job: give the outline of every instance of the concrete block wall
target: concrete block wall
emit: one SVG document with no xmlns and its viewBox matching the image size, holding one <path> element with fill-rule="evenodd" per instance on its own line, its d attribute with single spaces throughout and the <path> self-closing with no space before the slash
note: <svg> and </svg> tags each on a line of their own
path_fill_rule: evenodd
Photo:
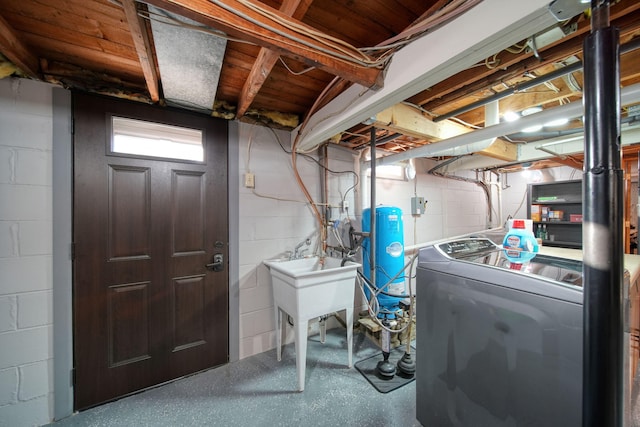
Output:
<svg viewBox="0 0 640 427">
<path fill-rule="evenodd" d="M 0 426 L 40 425 L 49 422 L 53 417 L 52 280 L 52 122 L 51 89 L 49 85 L 22 79 L 2 79 L 0 83 Z"/>
<path fill-rule="evenodd" d="M 483 192 L 477 185 L 467 182 L 447 179 L 427 174 L 427 171 L 436 164 L 429 160 L 417 160 L 416 165 L 417 174 L 414 180 L 403 180 L 379 179 L 376 188 L 376 203 L 400 207 L 403 213 L 403 218 L 405 245 L 408 246 L 473 232 L 487 228 L 486 220 L 487 202 Z M 411 198 L 415 196 L 424 197 L 427 201 L 426 209 L 424 215 L 411 215 Z M 363 194 L 363 206 L 369 206 L 369 194 Z M 466 176 L 461 171 L 458 176 Z M 469 178 L 476 177 L 469 174 Z"/>
<path fill-rule="evenodd" d="M 281 256 L 308 237 L 312 238 L 311 253 L 315 250 L 317 225 L 307 204 L 294 202 L 305 200 L 292 174 L 290 155 L 282 150 L 272 132 L 263 128 L 240 124 L 240 222 L 240 359 L 275 347 L 275 329 L 270 274 L 261 260 Z M 480 230 L 486 228 L 487 203 L 482 191 L 476 184 L 439 178 L 426 174 L 427 166 L 422 165 L 415 181 L 379 179 L 377 185 L 377 203 L 398 206 L 404 211 L 405 244 L 410 245 Z M 368 186 L 351 188 L 356 183 L 368 179 L 364 173 L 357 178 L 353 175 L 355 158 L 352 153 L 331 147 L 328 152 L 329 166 L 332 171 L 352 171 L 344 174 L 329 173 L 328 183 L 331 218 L 339 221 L 340 227 L 351 221 L 356 229 L 360 229 L 361 215 L 355 210 L 359 205 L 368 206 Z M 304 180 L 316 201 L 320 200 L 320 168 L 314 163 L 299 156 L 298 165 Z M 415 217 L 411 215 L 411 197 L 416 194 L 429 200 L 426 213 Z M 255 189 L 244 188 L 244 175 L 247 171 L 255 174 Z M 285 147 L 289 148 L 289 133 L 279 131 L 278 136 Z M 350 211 L 340 210 L 341 198 L 346 198 Z M 329 234 L 329 245 L 336 245 L 336 240 Z M 360 306 L 362 301 L 356 298 L 356 307 Z M 345 238 L 349 235 L 342 229 Z"/>
<path fill-rule="evenodd" d="M 318 250 L 317 223 L 303 193 L 295 179 L 291 163 L 291 155 L 281 148 L 277 138 L 288 151 L 290 144 L 290 133 L 276 130 L 277 135 L 267 128 L 240 123 L 239 136 L 239 168 L 240 192 L 239 197 L 240 263 L 239 267 L 240 287 L 240 359 L 275 348 L 275 331 L 274 308 L 269 270 L 262 264 L 262 260 L 284 256 L 289 251 L 293 251 L 296 245 L 310 238 L 311 244 L 302 246 L 310 255 Z M 316 163 L 300 155 L 297 161 L 298 169 L 309 192 L 316 201 L 320 201 L 320 172 Z M 353 183 L 353 177 L 347 179 L 342 175 L 330 176 L 330 186 L 342 188 L 343 194 Z M 244 177 L 247 172 L 255 174 L 255 189 L 244 187 Z M 339 168 L 349 165 L 347 171 L 353 169 L 350 154 Z M 335 167 L 335 155 L 332 162 L 331 168 Z M 351 193 L 350 199 L 352 206 L 354 200 Z"/>
</svg>

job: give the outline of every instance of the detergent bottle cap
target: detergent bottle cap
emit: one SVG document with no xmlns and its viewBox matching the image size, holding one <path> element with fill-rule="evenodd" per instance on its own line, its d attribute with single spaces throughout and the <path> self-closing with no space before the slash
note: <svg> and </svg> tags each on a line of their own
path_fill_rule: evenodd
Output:
<svg viewBox="0 0 640 427">
<path fill-rule="evenodd" d="M 523 220 L 515 220 L 514 219 L 512 228 L 521 229 L 525 229 L 525 221 Z"/>
</svg>

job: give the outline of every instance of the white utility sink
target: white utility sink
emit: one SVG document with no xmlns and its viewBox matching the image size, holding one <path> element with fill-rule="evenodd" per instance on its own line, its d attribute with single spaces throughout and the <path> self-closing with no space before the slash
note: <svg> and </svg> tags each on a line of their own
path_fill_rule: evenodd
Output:
<svg viewBox="0 0 640 427">
<path fill-rule="evenodd" d="M 276 337 L 277 359 L 281 361 L 282 329 L 282 315 L 283 311 L 294 319 L 296 361 L 299 391 L 304 391 L 308 321 L 315 318 L 338 311 L 345 310 L 346 315 L 348 354 L 348 366 L 352 368 L 352 337 L 355 279 L 360 264 L 349 262 L 341 267 L 341 259 L 326 257 L 322 263 L 318 256 L 293 260 L 268 260 L 263 263 L 270 268 L 272 278 L 276 323 Z M 320 332 L 324 335 L 324 330 Z"/>
</svg>

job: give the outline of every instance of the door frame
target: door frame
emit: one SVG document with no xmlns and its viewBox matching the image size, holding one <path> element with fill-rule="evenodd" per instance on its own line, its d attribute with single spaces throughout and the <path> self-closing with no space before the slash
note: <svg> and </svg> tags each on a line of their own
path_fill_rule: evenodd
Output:
<svg viewBox="0 0 640 427">
<path fill-rule="evenodd" d="M 72 266 L 71 253 L 73 213 L 73 149 L 71 92 L 61 88 L 52 88 L 52 147 L 53 241 L 52 271 L 53 289 L 53 327 L 54 421 L 73 415 L 73 333 Z M 240 347 L 239 320 L 239 177 L 239 122 L 230 120 L 228 130 L 228 206 L 229 248 L 229 362 L 239 361 Z"/>
</svg>

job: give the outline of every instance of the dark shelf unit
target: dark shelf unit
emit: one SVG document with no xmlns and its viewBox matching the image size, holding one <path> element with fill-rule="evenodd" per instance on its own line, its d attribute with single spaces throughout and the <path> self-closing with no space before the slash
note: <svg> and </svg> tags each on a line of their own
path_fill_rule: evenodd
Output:
<svg viewBox="0 0 640 427">
<path fill-rule="evenodd" d="M 573 222 L 569 220 L 571 215 L 582 215 L 582 180 L 576 180 L 545 183 L 529 184 L 527 198 L 527 217 L 532 219 L 532 205 L 547 207 L 549 211 L 562 211 L 562 217 L 557 219 L 542 218 L 533 222 L 533 232 L 537 235 L 538 227 L 546 226 L 548 238 L 543 240 L 543 245 L 578 249 L 582 249 L 582 222 Z"/>
</svg>

